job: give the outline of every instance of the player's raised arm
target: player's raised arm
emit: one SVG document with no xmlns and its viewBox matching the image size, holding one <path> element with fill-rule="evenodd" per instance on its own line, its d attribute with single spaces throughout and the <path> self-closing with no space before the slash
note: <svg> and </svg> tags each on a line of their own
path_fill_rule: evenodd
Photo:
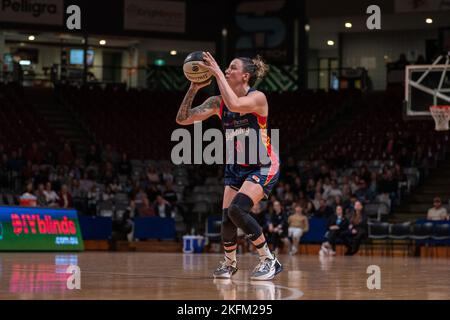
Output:
<svg viewBox="0 0 450 320">
<path fill-rule="evenodd" d="M 211 82 L 211 80 L 203 83 L 192 83 L 181 104 L 176 118 L 176 122 L 181 125 L 189 125 L 197 121 L 201 121 L 206 119 L 213 115 L 218 115 L 220 108 L 220 96 L 213 96 L 207 99 L 200 105 L 194 108 L 191 108 L 193 100 L 198 90 L 205 86 L 209 85 Z"/>
</svg>

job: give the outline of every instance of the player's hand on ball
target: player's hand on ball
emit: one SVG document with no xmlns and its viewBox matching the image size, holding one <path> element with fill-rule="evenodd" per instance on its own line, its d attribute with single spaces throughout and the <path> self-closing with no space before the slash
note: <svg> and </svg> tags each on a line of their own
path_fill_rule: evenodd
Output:
<svg viewBox="0 0 450 320">
<path fill-rule="evenodd" d="M 219 66 L 213 57 L 209 52 L 203 52 L 203 58 L 204 62 L 201 63 L 203 66 L 212 72 L 214 76 L 216 76 L 222 72 Z"/>
<path fill-rule="evenodd" d="M 204 87 L 205 87 L 211 84 L 212 80 L 210 78 L 209 80 L 202 82 L 197 83 L 193 82 L 191 82 L 190 88 L 197 91 Z"/>
</svg>

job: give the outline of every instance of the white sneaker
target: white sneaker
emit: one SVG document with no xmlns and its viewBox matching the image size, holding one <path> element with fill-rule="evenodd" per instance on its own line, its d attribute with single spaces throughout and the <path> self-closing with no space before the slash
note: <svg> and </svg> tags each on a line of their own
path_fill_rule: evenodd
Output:
<svg viewBox="0 0 450 320">
<path fill-rule="evenodd" d="M 215 270 L 213 274 L 214 278 L 225 279 L 230 279 L 232 275 L 234 275 L 237 271 L 238 270 L 236 266 L 237 265 L 236 261 L 230 261 L 225 256 L 225 259 L 220 263 L 219 267 Z"/>
<path fill-rule="evenodd" d="M 264 261 L 260 261 L 260 262 L 255 268 L 251 276 L 251 280 L 269 280 L 273 279 L 276 274 L 282 271 L 282 267 L 277 258 L 273 258 L 273 259 L 266 258 Z"/>
</svg>

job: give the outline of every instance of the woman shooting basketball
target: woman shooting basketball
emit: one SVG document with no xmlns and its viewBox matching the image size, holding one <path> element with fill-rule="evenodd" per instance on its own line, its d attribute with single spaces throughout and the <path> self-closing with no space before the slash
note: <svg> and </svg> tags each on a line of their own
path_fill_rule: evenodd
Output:
<svg viewBox="0 0 450 320">
<path fill-rule="evenodd" d="M 211 71 L 217 82 L 221 95 L 208 98 L 204 103 L 191 109 L 192 102 L 197 91 L 210 84 L 212 80 L 202 83 L 192 83 L 179 109 L 176 120 L 179 125 L 187 125 L 204 120 L 214 115 L 220 116 L 225 131 L 230 130 L 240 135 L 251 129 L 257 134 L 258 143 L 262 143 L 270 160 L 268 164 L 252 163 L 233 164 L 226 162 L 224 177 L 225 186 L 223 202 L 222 239 L 226 258 L 214 272 L 214 278 L 230 278 L 237 270 L 236 254 L 237 244 L 237 228 L 241 228 L 256 247 L 259 255 L 260 261 L 251 275 L 252 280 L 269 280 L 282 270 L 282 266 L 269 250 L 266 240 L 258 223 L 250 214 L 250 210 L 262 199 L 268 197 L 279 176 L 279 161 L 278 156 L 271 146 L 267 133 L 268 103 L 266 97 L 263 93 L 252 88 L 256 80 L 263 77 L 267 71 L 267 67 L 259 57 L 254 59 L 246 58 L 237 58 L 232 61 L 224 74 L 213 57 L 209 52 L 203 52 L 203 66 Z M 236 153 L 245 152 L 236 142 Z"/>
</svg>

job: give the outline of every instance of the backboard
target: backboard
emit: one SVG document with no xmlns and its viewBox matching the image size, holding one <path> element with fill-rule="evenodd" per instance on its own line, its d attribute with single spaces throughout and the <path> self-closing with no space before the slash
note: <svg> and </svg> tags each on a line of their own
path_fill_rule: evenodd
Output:
<svg viewBox="0 0 450 320">
<path fill-rule="evenodd" d="M 421 119 L 431 117 L 429 108 L 433 105 L 450 105 L 450 74 L 449 55 L 441 56 L 431 65 L 418 65 L 406 66 L 405 75 L 405 111 L 407 118 L 417 118 Z"/>
</svg>

